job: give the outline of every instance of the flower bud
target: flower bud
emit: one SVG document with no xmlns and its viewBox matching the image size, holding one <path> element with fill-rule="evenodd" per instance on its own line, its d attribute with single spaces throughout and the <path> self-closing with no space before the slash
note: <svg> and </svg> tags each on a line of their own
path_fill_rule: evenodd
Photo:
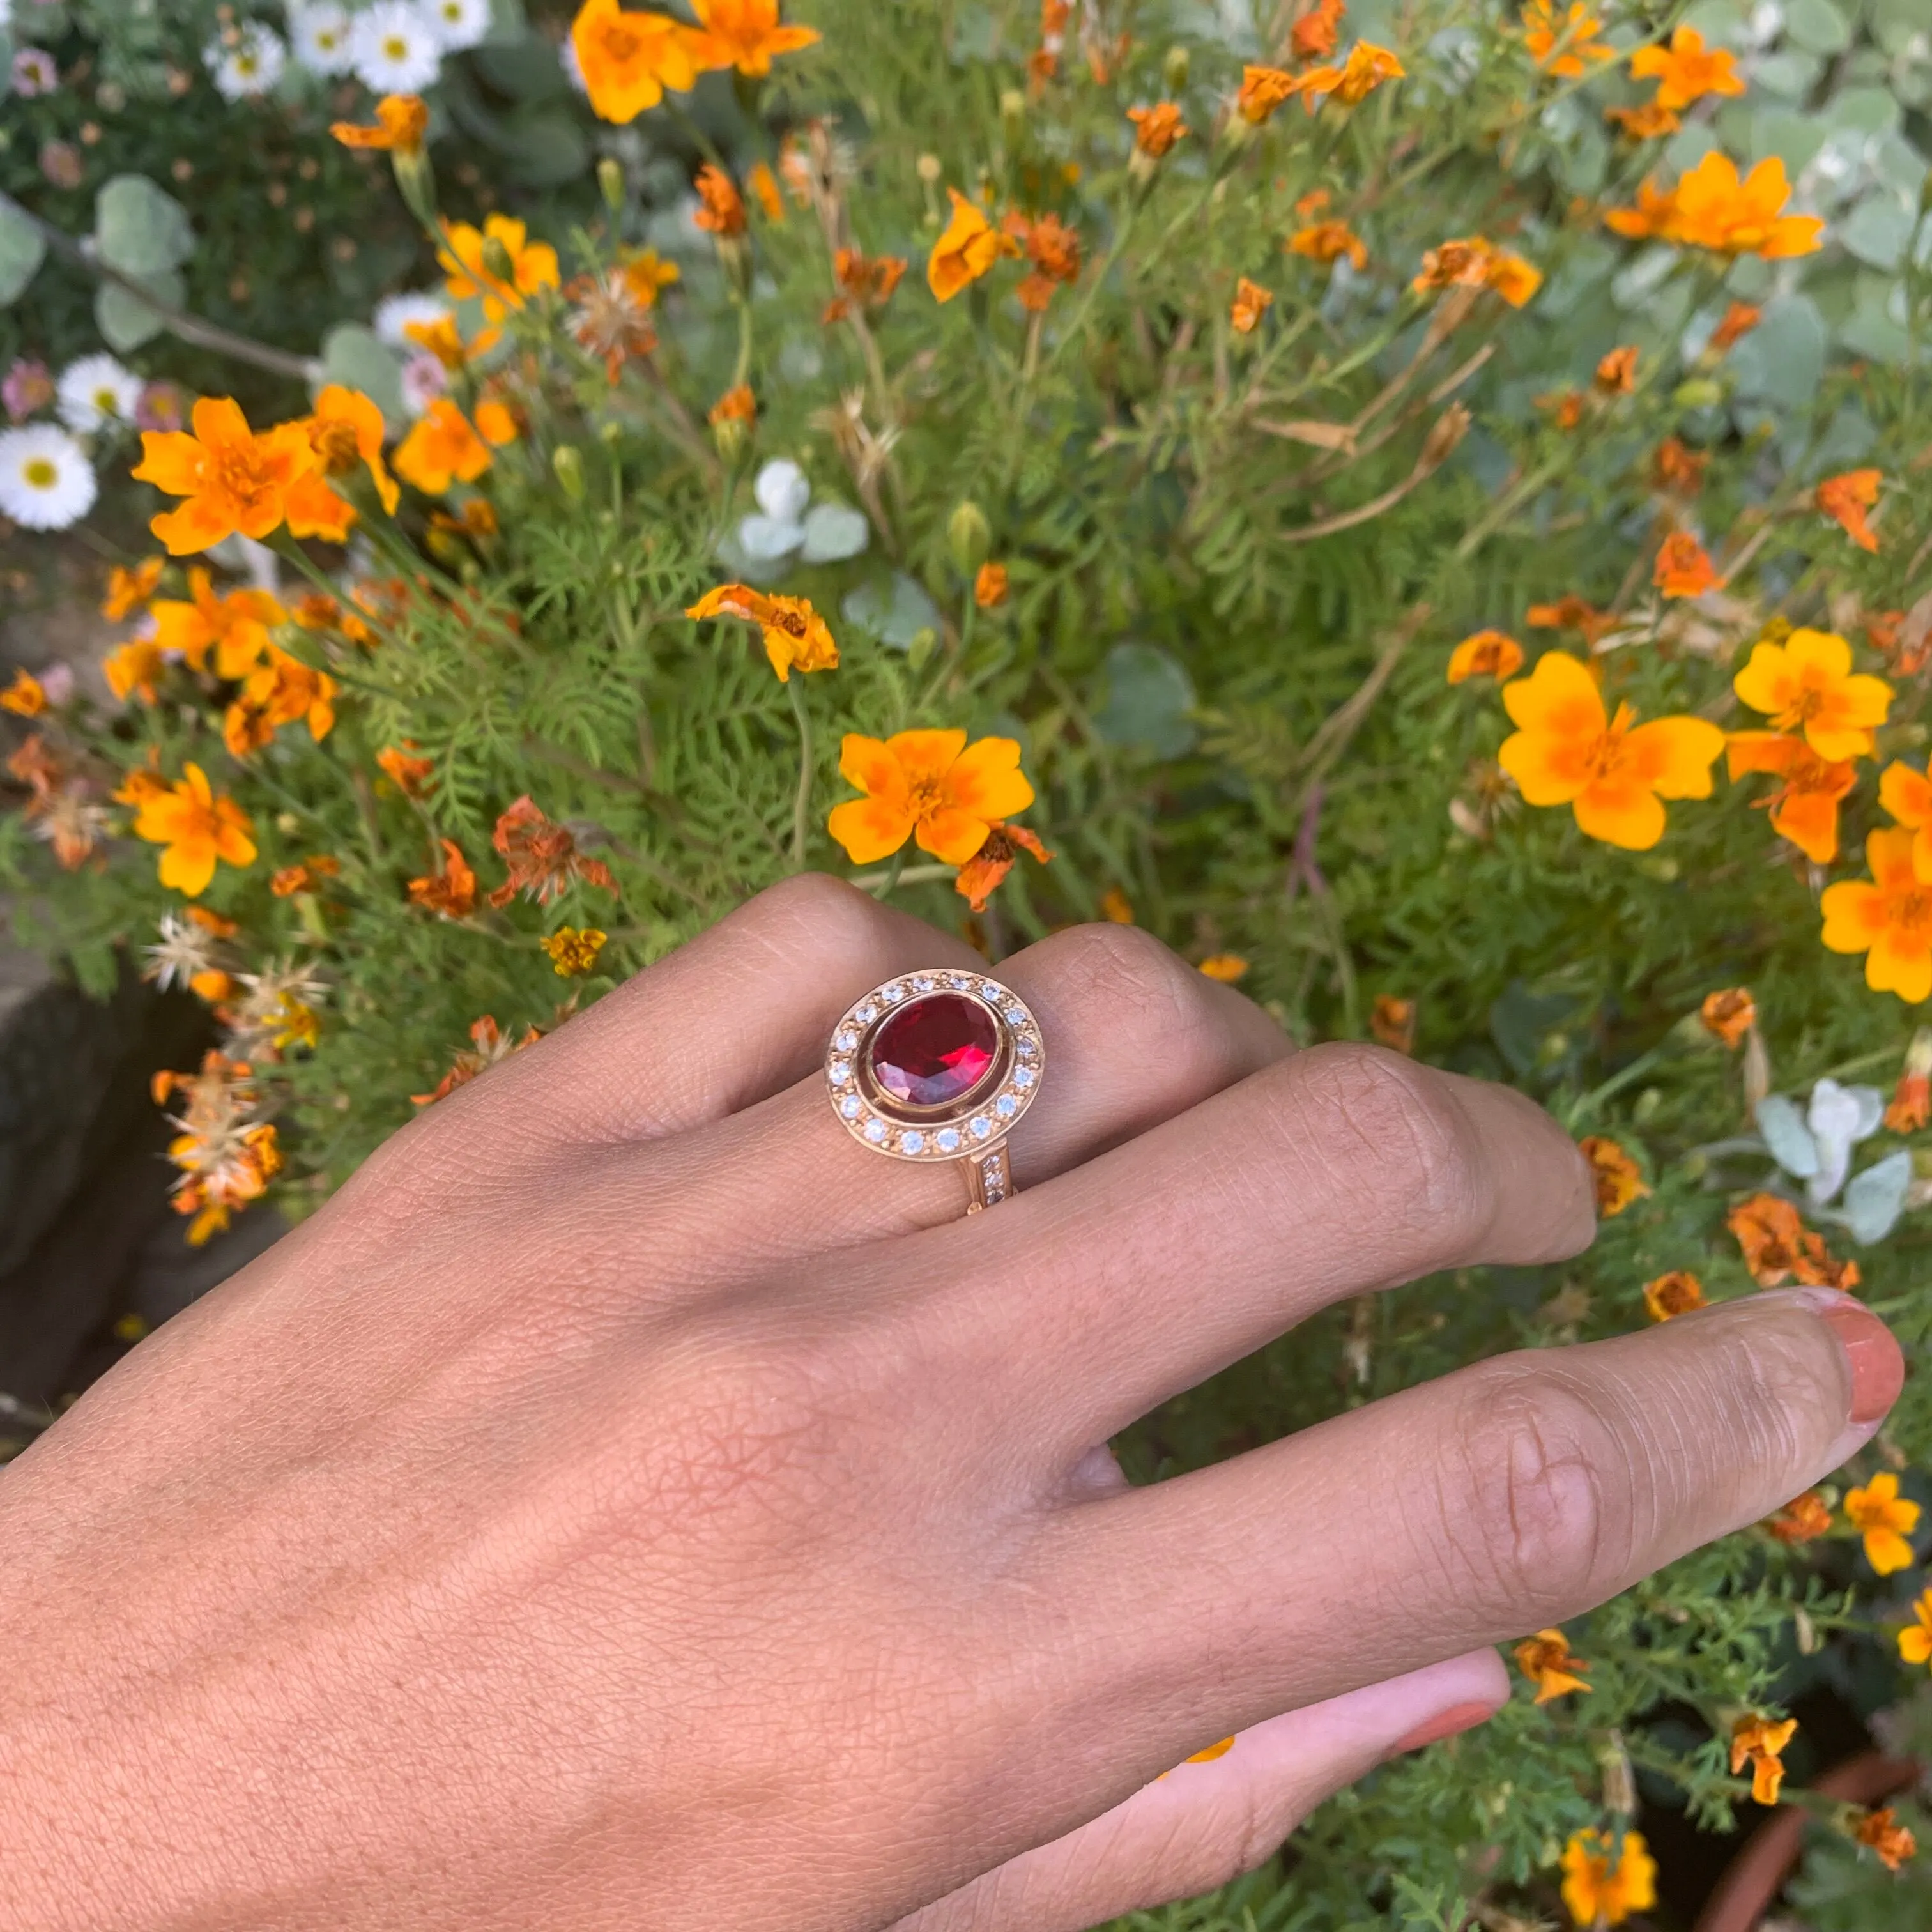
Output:
<svg viewBox="0 0 1932 1932">
<path fill-rule="evenodd" d="M 400 197 L 412 216 L 428 230 L 438 230 L 440 218 L 436 205 L 436 189 L 433 166 L 426 148 L 418 146 L 410 149 L 399 146 L 391 152 L 392 171 Z"/>
<path fill-rule="evenodd" d="M 920 154 L 916 160 L 916 171 L 922 182 L 929 186 L 936 184 L 941 178 L 942 164 L 938 156 L 928 152 Z"/>
<path fill-rule="evenodd" d="M 625 174 L 622 164 L 615 157 L 606 156 L 598 162 L 596 174 L 600 191 L 608 208 L 614 214 L 621 212 L 625 206 L 626 188 Z"/>
<path fill-rule="evenodd" d="M 574 501 L 583 501 L 586 490 L 581 454 L 574 445 L 561 444 L 554 450 L 552 458 L 552 468 L 566 494 Z"/>
<path fill-rule="evenodd" d="M 1714 407 L 1724 400 L 1724 392 L 1722 384 L 1714 380 L 1706 377 L 1690 379 L 1681 384 L 1673 393 L 1672 401 L 1678 408 L 1687 409 Z"/>
<path fill-rule="evenodd" d="M 948 543 L 952 560 L 963 577 L 973 578 L 990 553 L 992 536 L 986 516 L 977 504 L 970 500 L 962 501 L 954 510 L 947 527 Z"/>
<path fill-rule="evenodd" d="M 1166 92 L 1170 95 L 1178 95 L 1186 87 L 1190 70 L 1190 57 L 1188 48 L 1184 45 L 1177 44 L 1171 46 L 1164 58 L 1163 72 Z"/>
<path fill-rule="evenodd" d="M 908 666 L 915 672 L 922 670 L 932 657 L 938 642 L 938 633 L 930 626 L 923 626 L 914 634 L 908 650 Z"/>
<path fill-rule="evenodd" d="M 745 420 L 737 416 L 713 417 L 711 425 L 714 443 L 722 458 L 728 464 L 734 464 L 743 454 L 749 441 L 750 428 Z"/>
<path fill-rule="evenodd" d="M 1024 94 L 1018 89 L 1007 89 L 1001 94 L 999 104 L 1004 138 L 1009 149 L 1018 146 L 1024 140 L 1026 128 L 1027 103 Z"/>
</svg>

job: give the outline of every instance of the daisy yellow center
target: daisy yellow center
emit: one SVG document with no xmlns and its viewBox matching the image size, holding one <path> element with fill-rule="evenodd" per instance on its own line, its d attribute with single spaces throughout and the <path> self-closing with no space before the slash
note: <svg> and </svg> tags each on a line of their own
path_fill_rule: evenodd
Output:
<svg viewBox="0 0 1932 1932">
<path fill-rule="evenodd" d="M 43 490 L 52 488 L 58 479 L 58 466 L 49 458 L 35 458 L 27 460 L 22 472 L 24 479 L 31 488 Z"/>
<path fill-rule="evenodd" d="M 399 61 L 404 58 L 409 52 L 409 44 L 405 38 L 399 35 L 391 35 L 382 43 L 382 50 L 389 58 Z"/>
</svg>

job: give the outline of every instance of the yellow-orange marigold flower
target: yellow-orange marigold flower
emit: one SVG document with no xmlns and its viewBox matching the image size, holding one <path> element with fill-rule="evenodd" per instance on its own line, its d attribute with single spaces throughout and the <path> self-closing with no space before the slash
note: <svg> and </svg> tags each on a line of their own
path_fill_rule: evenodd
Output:
<svg viewBox="0 0 1932 1932">
<path fill-rule="evenodd" d="M 1436 292 L 1451 286 L 1486 288 L 1495 292 L 1513 308 L 1523 308 L 1541 286 L 1542 272 L 1519 254 L 1502 250 L 1480 236 L 1450 240 L 1426 252 L 1411 288 L 1418 295 Z"/>
<path fill-rule="evenodd" d="M 146 611 L 165 567 L 165 560 L 152 556 L 130 568 L 117 566 L 111 569 L 107 594 L 100 608 L 101 616 L 112 622 L 122 622 Z"/>
<path fill-rule="evenodd" d="M 1005 602 L 1010 591 L 1010 574 L 1006 565 L 990 560 L 982 564 L 975 577 L 974 594 L 976 604 L 982 609 L 995 608 Z"/>
<path fill-rule="evenodd" d="M 1620 128 L 1628 138 L 1638 142 L 1658 139 L 1676 132 L 1682 124 L 1678 113 L 1650 102 L 1634 106 L 1610 106 L 1604 110 L 1605 118 Z"/>
<path fill-rule="evenodd" d="M 1295 58 L 1304 61 L 1325 60 L 1336 48 L 1341 20 L 1346 11 L 1345 0 L 1315 0 L 1315 4 L 1294 21 L 1290 32 L 1290 46 Z"/>
<path fill-rule="evenodd" d="M 758 625 L 769 662 L 781 682 L 788 682 L 793 669 L 807 673 L 836 668 L 839 661 L 837 645 L 824 621 L 807 598 L 770 596 L 744 584 L 735 584 L 716 587 L 687 610 L 686 616 L 697 621 L 727 616 Z"/>
<path fill-rule="evenodd" d="M 1675 436 L 1666 436 L 1653 454 L 1649 478 L 1654 486 L 1663 491 L 1690 496 L 1700 491 L 1709 459 L 1707 453 L 1694 450 Z"/>
<path fill-rule="evenodd" d="M 1864 513 L 1878 502 L 1883 472 L 1873 467 L 1847 472 L 1826 479 L 1818 485 L 1814 500 L 1820 512 L 1838 524 L 1858 546 L 1874 554 L 1879 551 L 1880 542 Z"/>
<path fill-rule="evenodd" d="M 1232 984 L 1237 982 L 1250 970 L 1250 962 L 1243 956 L 1230 952 L 1220 952 L 1210 956 L 1200 962 L 1198 970 L 1206 976 L 1222 983 Z"/>
<path fill-rule="evenodd" d="M 757 406 L 754 394 L 748 384 L 739 384 L 725 392 L 707 412 L 707 420 L 714 428 L 730 422 L 752 423 L 757 418 Z"/>
<path fill-rule="evenodd" d="M 124 702 L 132 693 L 137 693 L 143 703 L 152 704 L 156 701 L 158 685 L 168 664 L 160 645 L 151 637 L 132 640 L 107 654 L 102 664 L 103 672 L 116 698 Z"/>
<path fill-rule="evenodd" d="M 592 110 L 602 118 L 622 125 L 661 101 L 667 88 L 684 92 L 694 86 L 703 57 L 709 58 L 709 38 L 662 13 L 624 10 L 616 0 L 586 0 L 572 25 L 571 40 Z"/>
<path fill-rule="evenodd" d="M 1858 1285 L 1861 1274 L 1856 1262 L 1834 1261 L 1819 1234 L 1804 1229 L 1795 1204 L 1779 1196 L 1761 1192 L 1748 1198 L 1726 1215 L 1726 1226 L 1738 1240 L 1746 1264 L 1759 1287 L 1774 1288 L 1793 1278 L 1804 1285 L 1829 1286 L 1848 1290 Z"/>
<path fill-rule="evenodd" d="M 191 431 L 144 432 L 142 461 L 130 474 L 186 501 L 152 519 L 149 527 L 175 556 L 206 550 L 236 532 L 260 542 L 286 521 L 292 536 L 313 536 L 336 522 L 339 501 L 322 478 L 306 431 L 300 422 L 280 424 L 259 434 L 251 430 L 239 406 L 230 398 L 202 398 L 194 406 Z"/>
<path fill-rule="evenodd" d="M 878 308 L 890 300 L 909 264 L 906 258 L 890 256 L 868 257 L 858 249 L 842 247 L 835 252 L 834 277 L 840 292 L 821 314 L 821 322 L 829 323 L 846 318 L 856 308 Z"/>
<path fill-rule="evenodd" d="M 945 303 L 988 272 L 1002 255 L 1018 256 L 1022 251 L 1017 242 L 994 225 L 983 209 L 955 189 L 948 188 L 952 211 L 948 225 L 935 243 L 928 263 L 928 284 L 938 301 Z"/>
<path fill-rule="evenodd" d="M 1780 644 L 1761 640 L 1732 682 L 1736 694 L 1745 704 L 1768 716 L 1773 728 L 1779 731 L 1801 731 L 1811 748 L 1825 760 L 1844 760 L 1871 754 L 1875 728 L 1885 722 L 1893 694 L 1891 686 L 1876 676 L 1852 674 L 1850 644 L 1838 634 L 1800 628 Z"/>
<path fill-rule="evenodd" d="M 1932 1661 L 1932 1588 L 1922 1594 L 1912 1605 L 1915 1623 L 1899 1633 L 1897 1647 L 1903 1660 L 1909 1664 L 1922 1666 Z"/>
<path fill-rule="evenodd" d="M 1500 682 L 1514 676 L 1525 661 L 1522 646 L 1511 637 L 1498 629 L 1486 628 L 1467 637 L 1454 649 L 1448 668 L 1445 681 L 1454 686 L 1478 676 L 1490 676 Z"/>
<path fill-rule="evenodd" d="M 1634 346 L 1624 346 L 1612 350 L 1600 358 L 1594 371 L 1595 387 L 1606 394 L 1629 394 L 1634 392 L 1640 350 Z"/>
<path fill-rule="evenodd" d="M 1748 988 L 1742 986 L 1718 990 L 1707 994 L 1700 1006 L 1699 1018 L 1706 1030 L 1731 1050 L 1736 1050 L 1758 1021 L 1754 998 Z"/>
<path fill-rule="evenodd" d="M 1032 264 L 1032 272 L 1024 279 L 1016 293 L 1022 306 L 1035 312 L 1048 307 L 1056 286 L 1077 280 L 1081 270 L 1081 247 L 1078 233 L 1052 212 L 1031 218 L 1015 210 L 1004 218 L 1002 229 L 1018 242 Z"/>
<path fill-rule="evenodd" d="M 1844 1506 L 1848 1520 L 1862 1534 L 1865 1556 L 1880 1576 L 1910 1568 L 1916 1558 L 1909 1538 L 1917 1526 L 1922 1511 L 1919 1504 L 1898 1496 L 1899 1478 L 1888 1471 L 1875 1474 L 1868 1484 L 1848 1492 Z"/>
<path fill-rule="evenodd" d="M 1406 70 L 1395 53 L 1385 48 L 1364 40 L 1358 42 L 1351 50 L 1334 88 L 1336 96 L 1348 106 L 1356 105 L 1385 81 L 1405 77 Z M 1316 91 L 1311 82 L 1309 91 L 1311 96 Z"/>
<path fill-rule="evenodd" d="M 1733 780 L 1749 772 L 1772 772 L 1783 781 L 1774 791 L 1754 802 L 1768 809 L 1772 829 L 1819 865 L 1828 864 L 1838 854 L 1838 806 L 1856 782 L 1856 762 L 1822 759 L 1802 738 L 1776 732 L 1750 731 L 1731 734 L 1726 742 L 1729 774 Z"/>
<path fill-rule="evenodd" d="M 1714 149 L 1707 154 L 1667 193 L 1648 180 L 1640 187 L 1636 208 L 1605 211 L 1605 224 L 1628 238 L 1654 238 L 1730 254 L 1753 254 L 1768 260 L 1811 254 L 1822 246 L 1822 219 L 1781 213 L 1792 192 L 1782 158 L 1768 156 L 1742 178 L 1736 164 Z"/>
<path fill-rule="evenodd" d="M 1664 799 L 1702 798 L 1712 795 L 1711 766 L 1724 748 L 1724 733 L 1706 720 L 1686 716 L 1666 717 L 1639 725 L 1631 706 L 1621 704 L 1613 719 L 1607 714 L 1596 682 L 1580 660 L 1552 650 L 1540 658 L 1531 676 L 1504 686 L 1504 704 L 1518 729 L 1499 749 L 1498 760 L 1532 806 L 1572 805 L 1579 827 L 1586 836 L 1632 850 L 1646 850 L 1659 842 L 1666 826 Z"/>
<path fill-rule="evenodd" d="M 410 903 L 453 921 L 468 918 L 476 912 L 477 878 L 457 843 L 446 838 L 440 840 L 444 863 L 440 872 L 410 880 L 406 888 Z"/>
<path fill-rule="evenodd" d="M 1165 157 L 1178 141 L 1192 132 L 1184 121 L 1180 107 L 1174 103 L 1163 100 L 1150 107 L 1130 108 L 1127 117 L 1136 128 L 1135 146 L 1138 153 L 1156 161 Z"/>
<path fill-rule="evenodd" d="M 1387 993 L 1377 994 L 1372 1004 L 1370 1018 L 1370 1032 L 1380 1044 L 1405 1054 L 1413 1054 L 1418 1018 L 1418 1001 Z"/>
<path fill-rule="evenodd" d="M 1579 1673 L 1591 1667 L 1571 1652 L 1566 1637 L 1560 1628 L 1543 1630 L 1514 1647 L 1514 1655 L 1521 1671 L 1538 1686 L 1534 1702 L 1540 1706 L 1576 1692 L 1588 1692 L 1592 1687 Z"/>
<path fill-rule="evenodd" d="M 287 621 L 285 610 L 271 594 L 250 588 L 238 589 L 218 598 L 209 571 L 196 566 L 188 573 L 190 601 L 158 600 L 152 608 L 156 628 L 152 641 L 158 651 L 179 652 L 194 671 L 205 669 L 212 650 L 215 675 L 227 680 L 244 677 L 269 646 L 268 627 Z"/>
<path fill-rule="evenodd" d="M 1624 1211 L 1637 1199 L 1648 1196 L 1652 1190 L 1643 1181 L 1636 1162 L 1618 1143 L 1606 1136 L 1586 1136 L 1577 1144 L 1591 1168 L 1598 1212 L 1602 1218 L 1612 1218 Z"/>
<path fill-rule="evenodd" d="M 380 410 L 368 396 L 341 385 L 326 386 L 316 398 L 314 413 L 303 422 L 324 476 L 334 478 L 351 473 L 359 466 L 366 469 L 386 512 L 393 515 L 400 493 L 384 464 L 385 424 Z M 338 542 L 345 535 L 356 513 L 344 502 L 340 531 L 318 532 Z"/>
<path fill-rule="evenodd" d="M 1366 246 L 1342 220 L 1327 220 L 1306 225 L 1290 236 L 1285 245 L 1286 250 L 1325 264 L 1345 256 L 1358 272 L 1366 268 L 1369 257 Z"/>
<path fill-rule="evenodd" d="M 1758 326 L 1763 314 L 1761 307 L 1733 299 L 1710 338 L 1709 348 L 1721 355 Z"/>
<path fill-rule="evenodd" d="M 856 865 L 889 857 L 914 837 L 920 848 L 948 865 L 964 866 L 984 845 L 993 821 L 1011 818 L 1033 803 L 1035 792 L 1018 767 L 1020 747 L 1015 740 L 988 736 L 968 746 L 964 730 L 926 730 L 902 732 L 884 742 L 855 734 L 845 734 L 842 750 L 841 774 L 864 796 L 834 808 L 827 828 Z"/>
<path fill-rule="evenodd" d="M 1661 1323 L 1706 1306 L 1706 1299 L 1700 1278 L 1690 1270 L 1672 1270 L 1644 1283 L 1642 1292 L 1646 1310 L 1654 1321 Z"/>
<path fill-rule="evenodd" d="M 1540 68 L 1556 76 L 1573 79 L 1583 76 L 1590 66 L 1615 58 L 1615 50 L 1608 44 L 1593 38 L 1601 30 L 1603 22 L 1582 0 L 1574 0 L 1565 17 L 1558 20 L 1553 0 L 1528 0 L 1523 17 L 1524 43 Z"/>
<path fill-rule="evenodd" d="M 1760 1805 L 1773 1806 L 1778 1804 L 1785 1770 L 1780 1755 L 1798 1730 L 1796 1719 L 1778 1722 L 1754 1715 L 1738 1720 L 1734 1726 L 1730 1745 L 1730 1768 L 1733 1776 L 1741 1772 L 1748 1762 L 1753 1769 L 1753 1800 Z"/>
<path fill-rule="evenodd" d="M 183 778 L 173 786 L 160 785 L 146 793 L 139 806 L 133 829 L 140 838 L 166 847 L 159 862 L 160 882 L 192 898 L 200 895 L 213 878 L 218 860 L 239 868 L 251 864 L 257 856 L 250 820 L 226 794 L 216 796 L 202 767 L 190 761 L 184 765 Z"/>
<path fill-rule="evenodd" d="M 1620 1843 L 1602 1832 L 1588 1829 L 1572 1835 L 1562 1856 L 1563 1900 L 1576 1925 L 1587 1932 L 1624 1923 L 1634 1912 L 1648 1911 L 1656 1904 L 1656 1865 L 1640 1833 L 1625 1832 Z"/>
<path fill-rule="evenodd" d="M 453 316 L 444 315 L 428 321 L 411 321 L 404 323 L 403 332 L 406 339 L 434 356 L 446 370 L 454 374 L 488 352 L 502 339 L 502 330 L 494 326 L 485 326 L 466 343 Z"/>
<path fill-rule="evenodd" d="M 1530 628 L 1578 631 L 1592 644 L 1614 627 L 1616 620 L 1610 613 L 1600 610 L 1580 596 L 1572 592 L 1551 602 L 1532 604 L 1526 612 L 1526 622 Z"/>
<path fill-rule="evenodd" d="M 595 928 L 577 928 L 566 925 L 542 941 L 542 949 L 550 959 L 556 974 L 566 978 L 586 976 L 595 970 L 599 955 L 609 936 L 605 932 Z"/>
<path fill-rule="evenodd" d="M 472 224 L 445 223 L 437 258 L 446 274 L 446 290 L 454 301 L 479 298 L 486 320 L 498 323 L 509 310 L 522 308 L 528 297 L 542 288 L 560 286 L 557 254 L 550 244 L 529 242 L 525 223 L 499 214 L 490 214 L 480 231 Z M 506 279 L 492 273 L 485 263 L 485 244 L 497 242 L 508 258 L 511 273 Z"/>
<path fill-rule="evenodd" d="M 1932 777 L 1900 761 L 1894 760 L 1881 776 L 1880 794 L 1880 805 L 1899 824 L 1916 833 L 1912 850 L 1915 867 L 1921 879 L 1932 883 Z"/>
<path fill-rule="evenodd" d="M 339 684 L 327 674 L 310 667 L 271 644 L 267 662 L 250 672 L 224 717 L 224 740 L 231 754 L 240 759 L 271 740 L 280 726 L 300 721 L 306 722 L 313 740 L 320 743 L 333 728 Z"/>
<path fill-rule="evenodd" d="M 1258 126 L 1264 124 L 1283 104 L 1299 92 L 1301 84 L 1298 77 L 1284 70 L 1268 66 L 1245 65 L 1242 82 L 1236 98 L 1236 110 L 1248 124 Z"/>
<path fill-rule="evenodd" d="M 420 796 L 423 786 L 434 770 L 434 760 L 416 754 L 416 740 L 404 739 L 400 747 L 390 746 L 380 748 L 374 757 L 376 765 L 406 796 L 411 797 Z"/>
<path fill-rule="evenodd" d="M 394 454 L 395 473 L 424 493 L 438 496 L 448 490 L 454 482 L 472 482 L 489 469 L 492 459 L 488 446 L 457 405 L 446 398 L 437 398 L 413 426 Z"/>
<path fill-rule="evenodd" d="M 1884 1125 L 1894 1132 L 1907 1136 L 1923 1128 L 1932 1118 L 1932 1030 L 1922 1027 L 1916 1030 L 1907 1048 L 1904 1067 L 1884 1118 Z"/>
<path fill-rule="evenodd" d="M 1101 895 L 1098 906 L 1103 918 L 1108 922 L 1131 926 L 1136 922 L 1132 903 L 1118 886 L 1110 886 Z"/>
<path fill-rule="evenodd" d="M 369 128 L 340 121 L 332 124 L 330 132 L 338 142 L 350 148 L 386 150 L 410 156 L 420 152 L 430 119 L 427 105 L 419 96 L 406 94 L 382 96 L 376 106 L 376 125 Z"/>
<path fill-rule="evenodd" d="M 1010 873 L 1022 850 L 1044 864 L 1053 856 L 1035 834 L 1026 827 L 997 820 L 991 824 L 986 838 L 977 853 L 960 868 L 955 880 L 955 890 L 968 902 L 969 909 L 976 914 L 983 913 L 992 893 Z"/>
<path fill-rule="evenodd" d="M 1897 1823 L 1894 1809 L 1888 1807 L 1876 1808 L 1865 1813 L 1854 1826 L 1852 1835 L 1858 1844 L 1872 1850 L 1888 1870 L 1896 1871 L 1916 1855 L 1916 1837 L 1910 1829 Z"/>
<path fill-rule="evenodd" d="M 1231 326 L 1238 334 L 1246 334 L 1252 333 L 1274 299 L 1270 291 L 1245 276 L 1240 278 L 1231 309 Z"/>
<path fill-rule="evenodd" d="M 1668 44 L 1661 43 L 1637 50 L 1631 57 L 1630 71 L 1634 80 L 1656 78 L 1660 82 L 1653 104 L 1664 110 L 1680 110 L 1709 94 L 1738 96 L 1746 92 L 1746 81 L 1737 70 L 1734 56 L 1725 49 L 1707 50 L 1702 35 L 1694 28 L 1679 24 Z"/>
<path fill-rule="evenodd" d="M 1725 580 L 1719 577 L 1711 557 L 1693 535 L 1681 530 L 1667 536 L 1661 545 L 1654 568 L 1652 582 L 1666 598 L 1694 598 L 1722 587 Z"/>
<path fill-rule="evenodd" d="M 38 716 L 47 708 L 48 701 L 46 692 L 40 680 L 23 669 L 16 668 L 13 685 L 0 693 L 0 709 L 22 717 Z"/>
<path fill-rule="evenodd" d="M 741 194 L 732 179 L 716 165 L 707 162 L 700 168 L 694 184 L 700 203 L 692 218 L 696 226 L 726 240 L 744 235 L 748 225 L 748 213 Z"/>
<path fill-rule="evenodd" d="M 1774 1539 L 1793 1546 L 1814 1540 L 1828 1533 L 1832 1526 L 1832 1511 L 1816 1490 L 1807 1492 L 1792 1501 L 1765 1522 L 1765 1528 Z"/>
<path fill-rule="evenodd" d="M 730 67 L 748 77 L 760 77 L 769 74 L 773 57 L 814 45 L 821 37 L 815 28 L 781 23 L 777 0 L 692 0 L 702 28 L 697 50 L 706 68 Z"/>
</svg>

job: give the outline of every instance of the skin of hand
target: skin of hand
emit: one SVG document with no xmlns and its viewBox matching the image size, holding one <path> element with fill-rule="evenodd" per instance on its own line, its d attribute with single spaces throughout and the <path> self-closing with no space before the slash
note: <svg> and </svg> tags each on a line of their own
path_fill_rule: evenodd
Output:
<svg viewBox="0 0 1932 1932">
<path fill-rule="evenodd" d="M 1042 1023 L 1052 1070 L 1012 1148 L 1021 1194 L 968 1220 L 959 1172 L 878 1160 L 830 1118 L 818 1070 L 832 1022 L 867 987 L 916 968 L 976 963 L 958 942 L 823 878 L 780 886 L 396 1135 L 324 1210 L 134 1352 L 0 1477 L 0 1892 L 9 1932 L 589 1932 L 728 1924 L 740 1932 L 1064 1932 L 1216 1884 L 1267 1856 L 1309 1807 L 1388 1755 L 1484 1718 L 1509 1694 L 1495 1645 L 1580 1612 L 1700 1544 L 1768 1514 L 1870 1439 L 1904 1369 L 1888 1331 L 1850 1298 L 1817 1290 L 1759 1294 L 1618 1340 L 1495 1358 L 1152 1489 L 1129 1489 L 1102 1444 L 1138 1415 L 1340 1299 L 1449 1266 L 1560 1258 L 1592 1238 L 1590 1183 L 1568 1137 L 1520 1096 L 1352 1045 L 1294 1052 L 1267 1016 L 1131 928 L 1069 930 L 1000 968 Z"/>
</svg>

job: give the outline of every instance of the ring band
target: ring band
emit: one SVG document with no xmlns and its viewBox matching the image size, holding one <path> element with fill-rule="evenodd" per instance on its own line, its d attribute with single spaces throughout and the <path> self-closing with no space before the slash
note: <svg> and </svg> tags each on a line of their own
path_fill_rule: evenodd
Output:
<svg viewBox="0 0 1932 1932">
<path fill-rule="evenodd" d="M 1045 1048 L 1037 1023 L 1021 998 L 1001 982 L 982 974 L 932 968 L 899 976 L 874 988 L 853 1004 L 832 1030 L 825 1061 L 828 1095 L 835 1114 L 860 1145 L 902 1160 L 967 1162 L 969 1215 L 1006 1198 L 1016 1191 L 1005 1139 L 1038 1093 L 1045 1070 Z"/>
</svg>

